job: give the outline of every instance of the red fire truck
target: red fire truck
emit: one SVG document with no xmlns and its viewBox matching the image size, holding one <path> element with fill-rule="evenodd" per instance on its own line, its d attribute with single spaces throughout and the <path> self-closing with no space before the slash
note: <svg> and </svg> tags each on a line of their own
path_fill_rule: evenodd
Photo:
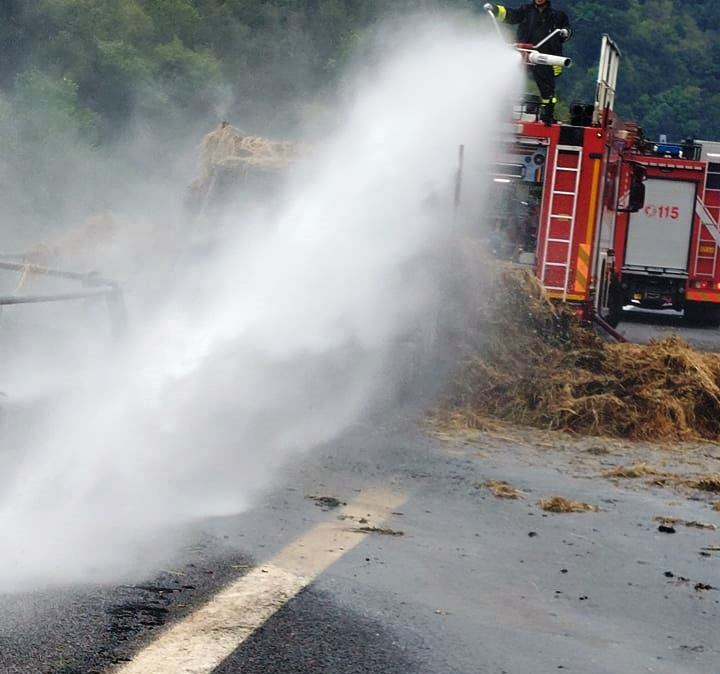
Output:
<svg viewBox="0 0 720 674">
<path fill-rule="evenodd" d="M 720 144 L 690 141 L 675 144 L 647 142 L 638 126 L 621 120 L 613 111 L 620 52 L 610 38 L 603 35 L 595 101 L 592 105 L 572 105 L 570 124 L 540 124 L 537 101 L 529 97 L 516 110 L 514 123 L 504 140 L 502 155 L 491 175 L 499 194 L 491 225 L 491 241 L 497 255 L 532 267 L 552 298 L 577 304 L 590 316 L 615 326 L 625 305 L 682 311 L 692 320 L 720 325 L 720 266 L 718 262 L 720 239 Z"/>
<path fill-rule="evenodd" d="M 607 229 L 614 233 L 615 271 L 611 292 L 615 294 L 613 310 L 617 313 L 619 305 L 636 305 L 650 308 L 683 310 L 691 321 L 720 325 L 720 272 L 718 261 L 720 202 L 720 165 L 708 160 L 708 152 L 715 144 L 687 141 L 679 144 L 637 142 L 624 155 L 624 164 L 642 168 L 645 174 L 645 201 L 637 212 L 620 212 L 615 219 L 608 218 Z"/>
</svg>

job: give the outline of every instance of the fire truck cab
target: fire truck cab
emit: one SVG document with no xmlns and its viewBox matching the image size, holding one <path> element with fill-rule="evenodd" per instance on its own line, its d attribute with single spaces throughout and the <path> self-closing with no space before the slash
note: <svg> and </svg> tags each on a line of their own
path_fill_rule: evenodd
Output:
<svg viewBox="0 0 720 674">
<path fill-rule="evenodd" d="M 676 144 L 647 142 L 637 125 L 621 120 L 614 112 L 615 90 L 621 53 L 607 34 L 602 39 L 599 71 L 594 105 L 572 105 L 570 123 L 546 125 L 538 121 L 538 101 L 528 97 L 515 111 L 515 120 L 505 136 L 502 153 L 491 175 L 498 198 L 490 222 L 491 246 L 495 255 L 532 268 L 552 298 L 578 304 L 587 315 L 616 326 L 626 305 L 682 311 L 692 320 L 720 325 L 720 227 L 720 144 L 691 140 Z"/>
</svg>

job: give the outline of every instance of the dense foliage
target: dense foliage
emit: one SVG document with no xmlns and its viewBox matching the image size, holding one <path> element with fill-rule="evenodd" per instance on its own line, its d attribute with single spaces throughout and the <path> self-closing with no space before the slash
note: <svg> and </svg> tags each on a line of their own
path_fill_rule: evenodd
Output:
<svg viewBox="0 0 720 674">
<path fill-rule="evenodd" d="M 592 96 L 596 67 L 598 38 L 604 31 L 613 37 L 623 52 L 618 91 L 618 109 L 626 118 L 635 120 L 652 136 L 662 132 L 675 139 L 691 135 L 697 138 L 720 139 L 720 119 L 711 112 L 720 104 L 720 4 L 715 0 L 694 0 L 690 2 L 666 0 L 565 0 L 563 4 L 570 10 L 576 34 L 569 51 L 579 66 L 569 74 L 571 97 Z"/>
<path fill-rule="evenodd" d="M 148 136 L 173 136 L 193 122 L 206 129 L 222 118 L 250 125 L 252 131 L 283 133 L 306 114 L 316 95 L 334 83 L 347 59 L 379 20 L 391 14 L 400 17 L 418 9 L 443 5 L 471 12 L 477 3 L 467 0 L 0 0 L 0 144 L 0 181 L 18 180 L 58 186 L 67 176 L 62 148 L 91 153 L 123 137 L 129 126 L 145 128 Z M 720 120 L 710 113 L 720 102 L 720 4 L 715 0 L 682 3 L 671 0 L 554 0 L 570 13 L 576 36 L 567 49 L 577 65 L 564 75 L 559 92 L 566 102 L 592 100 L 600 34 L 610 33 L 624 50 L 617 107 L 624 116 L 638 121 L 650 135 L 665 133 L 672 137 L 720 138 Z M 34 159 L 39 151 L 47 159 L 40 168 Z M 50 191 L 44 208 L 55 209 Z M 476 10 L 474 21 L 488 21 Z"/>
<path fill-rule="evenodd" d="M 257 111 L 267 113 L 269 103 L 279 116 L 283 103 L 293 106 L 331 80 L 368 27 L 388 13 L 400 13 L 439 3 L 417 0 L 5 0 L 0 3 L 0 88 L 21 106 L 31 93 L 45 92 L 83 133 L 96 134 L 99 141 L 117 134 L 134 112 L 164 124 L 187 115 L 210 114 L 241 117 Z M 622 112 L 640 122 L 649 132 L 720 137 L 720 123 L 709 113 L 720 99 L 720 3 L 710 0 L 683 3 L 667 0 L 556 0 L 556 4 L 569 11 L 577 34 L 568 49 L 578 66 L 567 74 L 563 89 L 567 99 L 591 98 L 599 36 L 608 31 L 624 51 L 619 101 Z M 447 0 L 442 4 L 472 7 L 470 0 Z"/>
</svg>

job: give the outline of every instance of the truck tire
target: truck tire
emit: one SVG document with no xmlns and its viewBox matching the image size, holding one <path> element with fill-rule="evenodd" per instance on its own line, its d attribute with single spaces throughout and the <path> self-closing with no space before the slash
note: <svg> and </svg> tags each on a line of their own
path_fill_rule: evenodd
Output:
<svg viewBox="0 0 720 674">
<path fill-rule="evenodd" d="M 713 302 L 701 302 L 687 301 L 685 304 L 684 314 L 686 321 L 694 325 L 714 327 L 720 327 L 720 305 Z"/>
<path fill-rule="evenodd" d="M 616 328 L 620 322 L 623 314 L 624 300 L 622 289 L 617 282 L 612 280 L 608 295 L 608 313 L 606 319 L 606 321 L 611 327 Z"/>
</svg>

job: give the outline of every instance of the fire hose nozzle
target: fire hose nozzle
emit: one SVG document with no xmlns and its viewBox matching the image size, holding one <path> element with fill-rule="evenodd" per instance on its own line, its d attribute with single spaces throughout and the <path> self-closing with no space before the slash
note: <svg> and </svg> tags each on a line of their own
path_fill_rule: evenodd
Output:
<svg viewBox="0 0 720 674">
<path fill-rule="evenodd" d="M 566 68 L 571 66 L 572 60 L 566 57 L 541 53 L 533 50 L 527 51 L 527 62 L 532 65 L 560 66 Z"/>
</svg>

